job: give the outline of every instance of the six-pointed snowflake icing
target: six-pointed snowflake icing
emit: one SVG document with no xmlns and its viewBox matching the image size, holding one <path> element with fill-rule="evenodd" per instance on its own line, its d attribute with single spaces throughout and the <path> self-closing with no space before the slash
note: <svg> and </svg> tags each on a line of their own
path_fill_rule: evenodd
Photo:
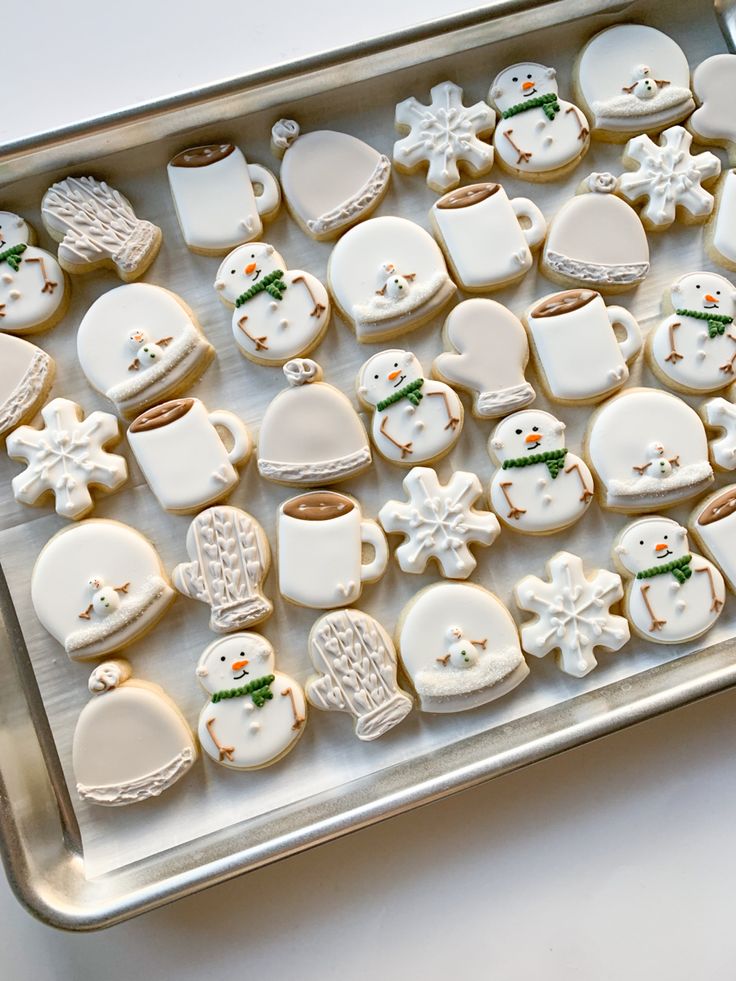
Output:
<svg viewBox="0 0 736 981">
<path fill-rule="evenodd" d="M 40 430 L 30 426 L 21 426 L 7 437 L 7 452 L 13 459 L 25 460 L 27 468 L 13 479 L 12 487 L 16 500 L 33 506 L 49 490 L 55 495 L 56 511 L 61 516 L 77 520 L 94 506 L 89 488 L 91 484 L 103 486 L 112 492 L 124 483 L 128 474 L 126 461 L 122 456 L 105 452 L 105 446 L 119 441 L 120 435 L 117 419 L 111 414 L 97 411 L 85 418 L 81 407 L 69 400 L 58 398 L 45 405 L 41 412 L 45 427 Z"/>
<path fill-rule="evenodd" d="M 704 152 L 693 156 L 690 151 L 692 135 L 681 126 L 674 126 L 662 132 L 659 146 L 646 135 L 637 136 L 628 142 L 624 155 L 626 160 L 634 160 L 636 169 L 619 177 L 619 193 L 631 203 L 643 198 L 648 198 L 641 215 L 654 226 L 661 228 L 667 227 L 675 220 L 677 208 L 682 208 L 695 218 L 702 218 L 712 213 L 714 197 L 702 187 L 702 182 L 718 176 L 722 167 L 719 160 L 712 152 Z"/>
<path fill-rule="evenodd" d="M 409 497 L 409 502 L 389 500 L 379 512 L 379 520 L 386 531 L 404 534 L 407 540 L 396 549 L 396 556 L 402 571 L 409 573 L 423 573 L 430 558 L 436 559 L 445 578 L 466 579 L 476 567 L 476 561 L 468 545 L 473 542 L 488 546 L 494 542 L 500 531 L 500 525 L 494 513 L 475 510 L 473 506 L 483 492 L 478 476 L 472 473 L 456 471 L 446 485 L 441 484 L 435 471 L 429 468 L 415 467 L 404 477 L 403 486 Z"/>
<path fill-rule="evenodd" d="M 584 677 L 598 664 L 593 651 L 598 646 L 610 651 L 618 651 L 630 638 L 629 624 L 625 618 L 610 612 L 610 606 L 623 597 L 621 577 L 602 568 L 586 577 L 580 557 L 567 552 L 559 552 L 547 564 L 548 581 L 530 575 L 519 581 L 515 588 L 516 602 L 520 609 L 537 614 L 537 618 L 521 628 L 522 647 L 530 655 L 542 657 L 554 650 L 558 650 L 557 664 L 562 671 L 576 677 Z"/>
<path fill-rule="evenodd" d="M 401 167 L 412 169 L 426 161 L 428 165 L 427 184 L 436 190 L 445 192 L 456 186 L 460 178 L 458 163 L 462 160 L 473 175 L 477 176 L 490 170 L 493 162 L 493 148 L 477 137 L 491 135 L 495 124 L 495 111 L 482 101 L 466 108 L 462 101 L 463 89 L 452 82 L 446 81 L 431 88 L 431 103 L 427 107 L 411 96 L 396 106 L 395 123 L 397 131 L 409 133 L 394 144 L 393 159 Z"/>
</svg>

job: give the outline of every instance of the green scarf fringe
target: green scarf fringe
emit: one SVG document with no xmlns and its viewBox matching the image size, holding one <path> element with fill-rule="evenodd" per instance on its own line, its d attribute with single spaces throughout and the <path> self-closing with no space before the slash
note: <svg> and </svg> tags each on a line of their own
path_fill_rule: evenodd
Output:
<svg viewBox="0 0 736 981">
<path fill-rule="evenodd" d="M 558 95 L 554 93 L 548 93 L 514 105 L 509 108 L 502 113 L 502 118 L 507 119 L 524 112 L 537 107 L 542 108 L 545 114 L 549 120 L 554 120 L 555 116 L 560 110 Z"/>
<path fill-rule="evenodd" d="M 567 452 L 567 448 L 563 448 L 558 450 L 548 451 L 527 456 L 505 460 L 502 465 L 502 469 L 517 468 L 521 468 L 540 463 L 544 463 L 548 468 L 551 478 L 555 479 L 564 466 L 564 460 Z"/>
<path fill-rule="evenodd" d="M 26 243 L 21 243 L 7 249 L 0 253 L 0 263 L 7 262 L 11 269 L 17 272 L 21 262 L 21 257 L 27 247 Z"/>
<path fill-rule="evenodd" d="M 251 695 L 254 705 L 260 709 L 267 700 L 273 699 L 273 694 L 270 688 L 275 679 L 275 675 L 271 674 L 255 679 L 244 686 L 218 691 L 212 694 L 211 701 L 215 704 L 223 700 Z"/>
<path fill-rule="evenodd" d="M 420 378 L 410 383 L 398 390 L 387 398 L 377 403 L 377 410 L 382 411 L 391 405 L 405 398 L 409 400 L 414 406 L 418 406 L 424 395 L 419 391 L 424 383 L 424 378 Z"/>
<path fill-rule="evenodd" d="M 287 284 L 281 281 L 284 274 L 282 270 L 276 270 L 264 276 L 260 281 L 253 284 L 235 300 L 235 306 L 238 308 L 258 294 L 264 291 L 268 292 L 273 298 L 279 301 L 283 299 L 283 295 L 287 288 Z"/>
<path fill-rule="evenodd" d="M 636 579 L 647 579 L 660 575 L 670 573 L 675 577 L 678 583 L 682 584 L 691 577 L 692 573 L 690 566 L 692 559 L 692 555 L 688 554 L 680 558 L 664 564 L 648 568 L 637 573 Z"/>
<path fill-rule="evenodd" d="M 733 317 L 718 314 L 714 314 L 707 311 L 700 311 L 685 309 L 677 309 L 675 312 L 677 316 L 689 317 L 700 320 L 706 321 L 708 326 L 708 334 L 711 339 L 724 334 L 726 326 L 730 325 L 733 321 Z"/>
</svg>

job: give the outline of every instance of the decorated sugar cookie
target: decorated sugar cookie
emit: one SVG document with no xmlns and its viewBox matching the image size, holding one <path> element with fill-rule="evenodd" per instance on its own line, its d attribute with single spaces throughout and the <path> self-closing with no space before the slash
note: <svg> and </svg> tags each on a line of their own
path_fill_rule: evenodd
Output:
<svg viewBox="0 0 736 981">
<path fill-rule="evenodd" d="M 237 248 L 225 258 L 218 271 L 215 287 L 223 302 L 234 308 L 231 331 L 242 354 L 259 364 L 280 365 L 295 357 L 307 355 L 319 344 L 328 326 L 331 313 L 329 296 L 326 289 L 316 277 L 302 270 L 288 270 L 282 257 L 272 246 L 261 243 L 254 243 Z"/>
<path fill-rule="evenodd" d="M 649 231 L 665 230 L 677 219 L 687 224 L 702 223 L 713 211 L 714 197 L 706 188 L 711 186 L 722 170 L 720 160 L 712 152 L 691 153 L 692 135 L 680 125 L 664 130 L 657 145 L 646 135 L 637 136 L 627 143 L 622 160 L 629 170 L 618 179 L 618 193 L 631 203 L 643 202 L 640 219 Z"/>
<path fill-rule="evenodd" d="M 555 69 L 535 63 L 516 63 L 499 73 L 490 87 L 489 96 L 501 116 L 493 136 L 497 162 L 505 171 L 528 180 L 547 180 L 559 178 L 575 167 L 588 150 L 590 141 L 588 123 L 583 113 L 574 105 L 559 98 Z"/>
<path fill-rule="evenodd" d="M 485 141 L 492 133 L 495 123 L 495 113 L 485 102 L 478 102 L 468 108 L 463 105 L 463 89 L 449 80 L 431 87 L 429 105 L 425 105 L 412 96 L 396 105 L 395 130 L 404 137 L 394 144 L 393 159 L 395 167 L 406 174 L 427 168 L 427 185 L 441 195 L 460 183 L 460 168 L 473 178 L 487 173 L 493 164 L 493 148 Z"/>
<path fill-rule="evenodd" d="M 33 230 L 22 217 L 9 212 L 0 212 L 0 330 L 12 334 L 26 334 L 50 329 L 62 319 L 68 307 L 70 291 L 67 278 L 54 257 L 49 253 L 31 244 L 36 239 Z"/>
<path fill-rule="evenodd" d="M 361 140 L 351 135 L 330 130 L 323 130 L 301 134 L 298 122 L 288 119 L 279 119 L 272 128 L 272 147 L 277 156 L 282 157 L 280 177 L 284 195 L 292 216 L 307 234 L 318 240 L 334 239 L 352 225 L 366 217 L 375 209 L 385 195 L 390 180 L 391 164 L 389 159 Z"/>
<path fill-rule="evenodd" d="M 422 368 L 415 355 L 410 352 L 394 349 L 377 353 L 363 364 L 358 375 L 357 390 L 361 402 L 372 411 L 371 438 L 378 452 L 387 460 L 405 466 L 431 462 L 445 455 L 456 443 L 461 433 L 464 413 L 462 404 L 456 393 L 446 384 L 424 376 Z"/>
<path fill-rule="evenodd" d="M 44 627 L 64 648 L 72 660 L 85 660 L 103 656 L 127 645 L 139 638 L 159 620 L 173 600 L 175 595 L 168 582 L 156 550 L 140 533 L 125 524 L 105 519 L 88 519 L 59 531 L 44 547 L 36 560 L 31 579 L 31 596 L 36 614 Z"/>
<path fill-rule="evenodd" d="M 244 770 L 256 769 L 275 763 L 292 749 L 304 731 L 306 720 L 306 703 L 301 686 L 292 677 L 275 670 L 275 652 L 266 638 L 254 633 L 238 633 L 219 639 L 207 647 L 201 656 L 196 669 L 197 677 L 210 699 L 199 714 L 198 733 L 201 747 L 210 758 L 228 768 Z"/>
<path fill-rule="evenodd" d="M 432 207 L 430 216 L 435 234 L 444 252 L 457 282 L 466 291 L 486 291 L 498 289 L 518 281 L 528 272 L 533 263 L 532 250 L 538 248 L 544 239 L 547 228 L 543 215 L 531 200 L 521 197 L 509 199 L 500 184 L 488 182 L 461 187 L 441 197 Z"/>
<path fill-rule="evenodd" d="M 645 388 L 632 388 L 607 401 L 592 416 L 586 436 L 586 454 L 599 486 L 601 505 L 609 509 L 633 513 L 668 507 L 702 493 L 713 480 L 713 471 L 708 459 L 707 439 L 703 425 L 697 413 L 678 397 L 660 390 Z"/>
<path fill-rule="evenodd" d="M 714 217 L 707 229 L 707 249 L 714 261 L 728 269 L 736 271 L 736 169 L 728 169 L 724 175 L 720 183 L 717 196 L 717 209 Z"/>
<path fill-rule="evenodd" d="M 660 643 L 680 643 L 696 638 L 710 629 L 722 611 L 725 599 L 725 587 L 722 575 L 708 559 L 690 552 L 686 528 L 671 519 L 655 515 L 638 519 L 627 526 L 620 535 L 614 548 L 614 557 L 625 576 L 633 576 L 627 584 L 625 603 L 626 614 L 635 632 L 646 639 Z"/>
<path fill-rule="evenodd" d="M 718 431 L 717 437 L 709 441 L 709 450 L 711 461 L 718 470 L 731 471 L 736 469 L 736 406 L 733 402 L 721 397 L 717 397 L 706 401 L 702 407 L 702 414 L 707 425 L 712 429 Z"/>
<path fill-rule="evenodd" d="M 445 322 L 443 335 L 450 350 L 439 355 L 433 362 L 432 373 L 439 379 L 474 394 L 473 414 L 481 419 L 493 419 L 529 405 L 535 398 L 535 391 L 524 375 L 529 355 L 527 335 L 520 321 L 507 308 L 493 300 L 474 298 L 462 302 L 453 308 Z"/>
<path fill-rule="evenodd" d="M 141 276 L 155 259 L 161 244 L 161 230 L 150 222 L 138 219 L 129 201 L 120 192 L 94 177 L 69 177 L 51 186 L 44 195 L 41 206 L 42 219 L 49 234 L 59 243 L 58 258 L 60 266 L 71 274 L 84 274 L 102 267 L 111 268 L 122 280 L 129 282 Z"/>
<path fill-rule="evenodd" d="M 461 711 L 483 705 L 511 691 L 527 677 L 529 670 L 521 652 L 516 626 L 509 612 L 497 597 L 478 585 L 462 583 L 437 583 L 422 589 L 409 603 L 401 615 L 398 631 L 398 645 L 402 666 L 416 693 L 422 711 L 440 713 Z"/>
<path fill-rule="evenodd" d="M 26 469 L 12 479 L 13 493 L 17 501 L 30 505 L 38 505 L 53 496 L 57 514 L 75 520 L 86 516 L 94 507 L 91 487 L 113 492 L 126 482 L 128 475 L 127 463 L 122 456 L 108 452 L 109 448 L 119 442 L 121 437 L 117 419 L 112 414 L 96 411 L 87 416 L 77 403 L 57 397 L 42 408 L 43 427 L 23 426 L 8 434 L 6 446 L 9 457 L 26 463 Z"/>
<path fill-rule="evenodd" d="M 585 462 L 564 446 L 565 424 L 543 410 L 532 409 L 514 413 L 497 426 L 489 442 L 489 453 L 499 467 L 491 480 L 490 491 L 491 504 L 501 520 L 511 528 L 529 534 L 544 534 L 558 531 L 578 521 L 588 508 L 593 497 L 593 479 Z"/>
<path fill-rule="evenodd" d="M 629 365 L 641 350 L 642 338 L 638 323 L 632 314 L 624 307 L 605 304 L 600 294 L 592 289 L 577 288 L 545 296 L 530 307 L 524 315 L 536 364 L 550 397 L 560 402 L 574 404 L 596 402 L 619 389 L 629 378 Z M 614 327 L 623 328 L 624 337 L 617 336 Z"/>
<path fill-rule="evenodd" d="M 344 712 L 354 717 L 356 737 L 365 741 L 376 739 L 401 722 L 413 708 L 413 699 L 398 686 L 396 652 L 390 636 L 375 619 L 357 610 L 340 610 L 325 614 L 312 627 L 308 643 L 310 658 L 317 674 L 306 683 L 306 695 L 310 704 L 322 710 Z"/>
<path fill-rule="evenodd" d="M 33 228 L 19 215 L 6 211 L 0 211 L 0 252 L 22 245 L 35 244 L 36 236 Z M 20 249 L 10 255 L 22 255 L 24 250 Z"/>
<path fill-rule="evenodd" d="M 311 359 L 293 359 L 282 367 L 289 387 L 277 395 L 267 408 L 260 427 L 258 447 L 258 469 L 261 477 L 288 485 L 330 484 L 355 476 L 369 467 L 372 459 L 366 431 L 350 400 L 341 391 L 323 382 L 321 368 Z"/>
<path fill-rule="evenodd" d="M 284 598 L 297 605 L 318 609 L 329 609 L 350 605 L 359 599 L 364 583 L 376 582 L 385 571 L 388 560 L 388 546 L 382 530 L 374 520 L 364 518 L 357 500 L 334 491 L 322 490 L 309 492 L 288 500 L 279 507 L 277 521 L 279 589 Z M 372 553 L 371 558 L 364 558 L 364 546 Z"/>
<path fill-rule="evenodd" d="M 377 342 L 418 327 L 439 312 L 453 296 L 456 289 L 448 275 L 441 249 L 427 231 L 407 219 L 390 216 L 383 216 L 363 222 L 344 235 L 334 247 L 329 261 L 328 276 L 330 289 L 341 316 L 354 327 L 358 341 L 368 343 Z"/>
<path fill-rule="evenodd" d="M 667 126 L 685 119 L 693 109 L 694 104 L 690 90 L 690 72 L 686 56 L 674 40 L 654 28 L 639 24 L 616 24 L 595 35 L 584 48 L 577 65 L 577 89 L 587 111 L 593 120 L 593 135 L 600 139 L 623 142 L 630 136 L 646 132 L 657 133 Z"/>
<path fill-rule="evenodd" d="M 611 652 L 619 651 L 630 639 L 629 625 L 625 618 L 610 611 L 624 595 L 620 576 L 605 569 L 596 569 L 586 573 L 582 561 L 577 555 L 562 550 L 547 562 L 547 580 L 529 574 L 517 583 L 514 590 L 516 602 L 521 610 L 535 614 L 535 618 L 521 626 L 522 648 L 528 654 L 541 658 L 554 651 L 559 670 L 575 677 L 584 677 L 597 666 L 596 648 Z"/>
<path fill-rule="evenodd" d="M 10 335 L 0 334 L 0 437 L 32 418 L 45 400 L 53 381 L 55 373 L 55 363 L 49 355 L 29 342 Z"/>
<path fill-rule="evenodd" d="M 733 323 L 736 310 L 736 288 L 724 278 L 713 273 L 701 271 L 682 276 L 672 285 L 667 305 L 674 311 L 648 335 L 647 353 L 654 372 L 664 383 L 680 391 L 694 394 L 719 390 L 733 383 L 736 360 L 736 328 Z"/>
<path fill-rule="evenodd" d="M 611 173 L 592 173 L 583 183 L 578 193 L 557 212 L 551 221 L 541 260 L 541 269 L 547 277 L 566 286 L 592 287 L 604 293 L 620 292 L 633 288 L 645 278 L 650 269 L 648 241 L 642 222 L 634 209 L 614 193 L 617 187 L 617 178 Z"/>
<path fill-rule="evenodd" d="M 690 532 L 709 558 L 713 560 L 722 573 L 729 588 L 736 593 L 736 485 L 732 484 L 715 491 L 697 504 L 690 517 L 689 524 Z"/>
<path fill-rule="evenodd" d="M 709 57 L 695 68 L 692 78 L 693 90 L 699 106 L 688 119 L 688 126 L 699 143 L 724 147 L 728 152 L 730 160 L 736 164 L 736 107 L 733 100 L 733 93 L 736 89 L 736 55 L 721 53 Z"/>
<path fill-rule="evenodd" d="M 269 543 L 262 528 L 252 516 L 237 508 L 217 505 L 202 512 L 190 524 L 186 538 L 186 549 L 191 561 L 176 566 L 172 574 L 173 583 L 178 592 L 211 606 L 210 629 L 219 634 L 247 628 L 261 622 L 271 615 L 274 606 L 261 590 L 271 562 Z"/>
<path fill-rule="evenodd" d="M 229 142 L 186 149 L 175 155 L 166 168 L 175 209 L 184 240 L 192 252 L 207 255 L 218 255 L 259 237 L 263 229 L 263 222 L 273 219 L 279 210 L 281 197 L 278 181 L 269 170 L 257 164 L 248 164 L 241 150 Z"/>
<path fill-rule="evenodd" d="M 248 429 L 239 417 L 227 410 L 209 411 L 198 398 L 182 398 L 163 403 L 144 412 L 133 421 L 128 431 L 128 442 L 148 484 L 163 508 L 175 513 L 188 513 L 227 498 L 240 479 L 237 467 L 245 465 L 251 456 L 253 445 Z M 230 447 L 226 446 L 218 429 L 228 432 Z"/>
<path fill-rule="evenodd" d="M 379 520 L 385 531 L 402 535 L 405 540 L 396 550 L 396 558 L 402 571 L 416 574 L 424 572 L 430 559 L 436 562 L 443 576 L 454 579 L 466 579 L 476 567 L 476 560 L 469 546 L 473 544 L 490 546 L 501 531 L 495 514 L 474 507 L 483 492 L 479 478 L 473 473 L 456 470 L 447 484 L 441 484 L 435 471 L 429 468 L 415 467 L 404 477 L 403 486 L 409 498 L 407 502 L 390 499 L 379 511 Z"/>
</svg>

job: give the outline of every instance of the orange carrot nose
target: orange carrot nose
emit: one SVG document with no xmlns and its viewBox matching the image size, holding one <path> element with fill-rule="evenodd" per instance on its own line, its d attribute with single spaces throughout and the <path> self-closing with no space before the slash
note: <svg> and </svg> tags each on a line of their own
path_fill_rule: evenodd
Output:
<svg viewBox="0 0 736 981">
<path fill-rule="evenodd" d="M 534 443 L 539 442 L 542 438 L 541 434 L 531 433 L 525 437 L 525 443 Z"/>
<path fill-rule="evenodd" d="M 400 370 L 397 370 L 388 374 L 388 380 L 394 381 L 400 374 Z"/>
<path fill-rule="evenodd" d="M 666 543 L 659 543 L 655 545 L 655 552 L 660 552 L 665 551 L 669 548 L 668 547 Z"/>
<path fill-rule="evenodd" d="M 716 303 L 718 302 L 717 298 L 710 294 L 705 294 L 705 300 L 712 303 Z"/>
<path fill-rule="evenodd" d="M 247 264 L 244 271 L 246 275 L 251 275 L 255 270 L 258 265 L 254 262 Z"/>
<path fill-rule="evenodd" d="M 246 659 L 235 661 L 231 664 L 232 671 L 238 670 L 246 666 L 250 662 Z"/>
<path fill-rule="evenodd" d="M 532 81 L 525 81 L 522 85 L 522 89 L 523 91 L 527 91 L 533 88 L 534 88 L 534 82 Z"/>
</svg>

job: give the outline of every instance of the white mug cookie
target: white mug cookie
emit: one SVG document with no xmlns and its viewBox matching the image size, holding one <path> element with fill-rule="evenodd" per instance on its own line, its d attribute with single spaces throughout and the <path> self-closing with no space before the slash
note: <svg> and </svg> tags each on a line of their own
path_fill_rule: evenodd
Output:
<svg viewBox="0 0 736 981">
<path fill-rule="evenodd" d="M 736 485 L 732 484 L 715 491 L 699 502 L 691 513 L 689 521 L 689 530 L 710 559 L 718 566 L 732 592 L 736 592 Z"/>
</svg>

